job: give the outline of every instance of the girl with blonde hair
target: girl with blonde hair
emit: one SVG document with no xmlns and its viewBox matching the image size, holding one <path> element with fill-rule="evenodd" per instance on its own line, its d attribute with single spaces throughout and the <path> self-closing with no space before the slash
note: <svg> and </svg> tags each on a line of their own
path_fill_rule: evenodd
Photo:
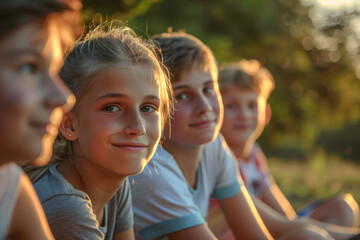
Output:
<svg viewBox="0 0 360 240">
<path fill-rule="evenodd" d="M 110 26 L 105 24 L 98 26 L 79 41 L 67 56 L 60 73 L 65 83 L 73 92 L 77 100 L 73 110 L 65 114 L 59 129 L 60 133 L 55 142 L 53 160 L 49 168 L 37 169 L 29 173 L 35 182 L 34 186 L 44 209 L 54 236 L 59 239 L 134 239 L 130 186 L 126 177 L 140 173 L 152 156 L 160 139 L 162 128 L 171 108 L 171 92 L 166 71 L 161 66 L 154 53 L 154 47 L 136 36 L 134 31 L 113 21 Z"/>
</svg>

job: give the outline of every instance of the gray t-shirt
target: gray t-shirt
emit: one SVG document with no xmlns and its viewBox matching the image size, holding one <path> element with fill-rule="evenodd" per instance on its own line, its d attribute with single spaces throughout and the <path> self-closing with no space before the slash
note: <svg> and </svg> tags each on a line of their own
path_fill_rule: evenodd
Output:
<svg viewBox="0 0 360 240">
<path fill-rule="evenodd" d="M 129 183 L 127 179 L 124 182 L 113 198 L 105 205 L 105 222 L 104 226 L 99 226 L 98 222 L 95 215 L 92 210 L 92 204 L 87 194 L 74 188 L 57 170 L 55 165 L 50 168 L 48 173 L 35 183 L 34 186 L 41 202 L 48 220 L 52 233 L 56 239 L 89 239 L 93 240 L 102 239 L 112 239 L 114 234 L 127 230 L 133 226 L 133 214 L 131 204 L 131 195 Z"/>
</svg>

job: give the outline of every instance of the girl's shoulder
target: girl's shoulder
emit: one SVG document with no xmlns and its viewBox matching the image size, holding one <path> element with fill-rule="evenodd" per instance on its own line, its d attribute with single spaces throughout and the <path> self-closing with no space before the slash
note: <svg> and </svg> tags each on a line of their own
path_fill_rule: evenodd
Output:
<svg viewBox="0 0 360 240">
<path fill-rule="evenodd" d="M 38 181 L 34 183 L 34 187 L 42 204 L 50 199 L 56 199 L 60 196 L 68 197 L 73 196 L 77 198 L 81 201 L 83 200 L 90 201 L 90 200 L 87 194 L 74 188 L 57 170 L 57 164 L 49 168 L 48 173 L 41 177 Z"/>
<path fill-rule="evenodd" d="M 14 209 L 18 193 L 19 186 L 21 177 L 23 173 L 20 167 L 19 167 L 14 163 L 9 163 L 1 166 L 0 167 L 0 214 L 2 222 L 0 225 L 0 239 L 4 239 L 7 234 L 8 228 L 11 221 L 12 214 Z"/>
</svg>

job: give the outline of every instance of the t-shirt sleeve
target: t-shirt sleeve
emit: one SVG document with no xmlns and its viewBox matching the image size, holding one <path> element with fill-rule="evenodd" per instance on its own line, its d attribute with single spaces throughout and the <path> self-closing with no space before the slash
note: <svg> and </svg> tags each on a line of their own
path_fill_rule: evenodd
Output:
<svg viewBox="0 0 360 240">
<path fill-rule="evenodd" d="M 95 216 L 92 211 L 91 202 L 79 196 L 75 195 L 65 195 L 61 195 L 55 196 L 41 203 L 45 211 L 50 227 L 55 239 L 90 239 L 95 240 L 100 239 L 104 239 L 103 233 L 99 230 L 99 226 Z"/>
<path fill-rule="evenodd" d="M 120 189 L 118 190 L 117 195 L 117 215 L 116 220 L 115 233 L 123 232 L 124 231 L 132 227 L 133 227 L 134 223 L 133 216 L 133 211 L 131 201 L 131 196 L 130 185 L 128 179 L 125 179 Z"/>
<path fill-rule="evenodd" d="M 186 182 L 183 177 L 179 172 L 180 170 L 175 166 L 174 162 L 158 161 L 152 159 L 142 173 L 130 178 L 135 224 L 135 229 L 141 235 L 142 239 L 149 239 L 161 237 L 173 232 L 203 224 L 206 222 L 201 215 L 199 209 L 194 202 L 190 193 Z"/>
<path fill-rule="evenodd" d="M 220 134 L 211 147 L 211 151 L 216 151 L 209 153 L 216 157 L 214 166 L 216 166 L 216 180 L 214 190 L 212 196 L 218 199 L 225 199 L 231 197 L 235 195 L 240 191 L 240 187 L 243 182 L 241 178 L 237 164 L 234 157 L 226 143 L 223 137 Z M 208 152 L 205 154 L 209 154 Z"/>
</svg>

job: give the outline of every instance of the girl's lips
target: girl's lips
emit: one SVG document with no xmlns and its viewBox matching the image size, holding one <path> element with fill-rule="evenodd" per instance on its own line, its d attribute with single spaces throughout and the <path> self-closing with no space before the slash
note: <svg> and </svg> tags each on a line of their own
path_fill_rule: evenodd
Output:
<svg viewBox="0 0 360 240">
<path fill-rule="evenodd" d="M 207 121 L 202 121 L 195 123 L 189 124 L 190 127 L 201 128 L 206 128 L 212 125 L 215 121 L 216 120 L 211 120 Z"/>
<path fill-rule="evenodd" d="M 143 144 L 129 143 L 123 143 L 119 144 L 112 144 L 114 147 L 125 150 L 129 151 L 133 151 L 136 152 L 141 151 L 147 148 L 147 146 Z"/>
</svg>

